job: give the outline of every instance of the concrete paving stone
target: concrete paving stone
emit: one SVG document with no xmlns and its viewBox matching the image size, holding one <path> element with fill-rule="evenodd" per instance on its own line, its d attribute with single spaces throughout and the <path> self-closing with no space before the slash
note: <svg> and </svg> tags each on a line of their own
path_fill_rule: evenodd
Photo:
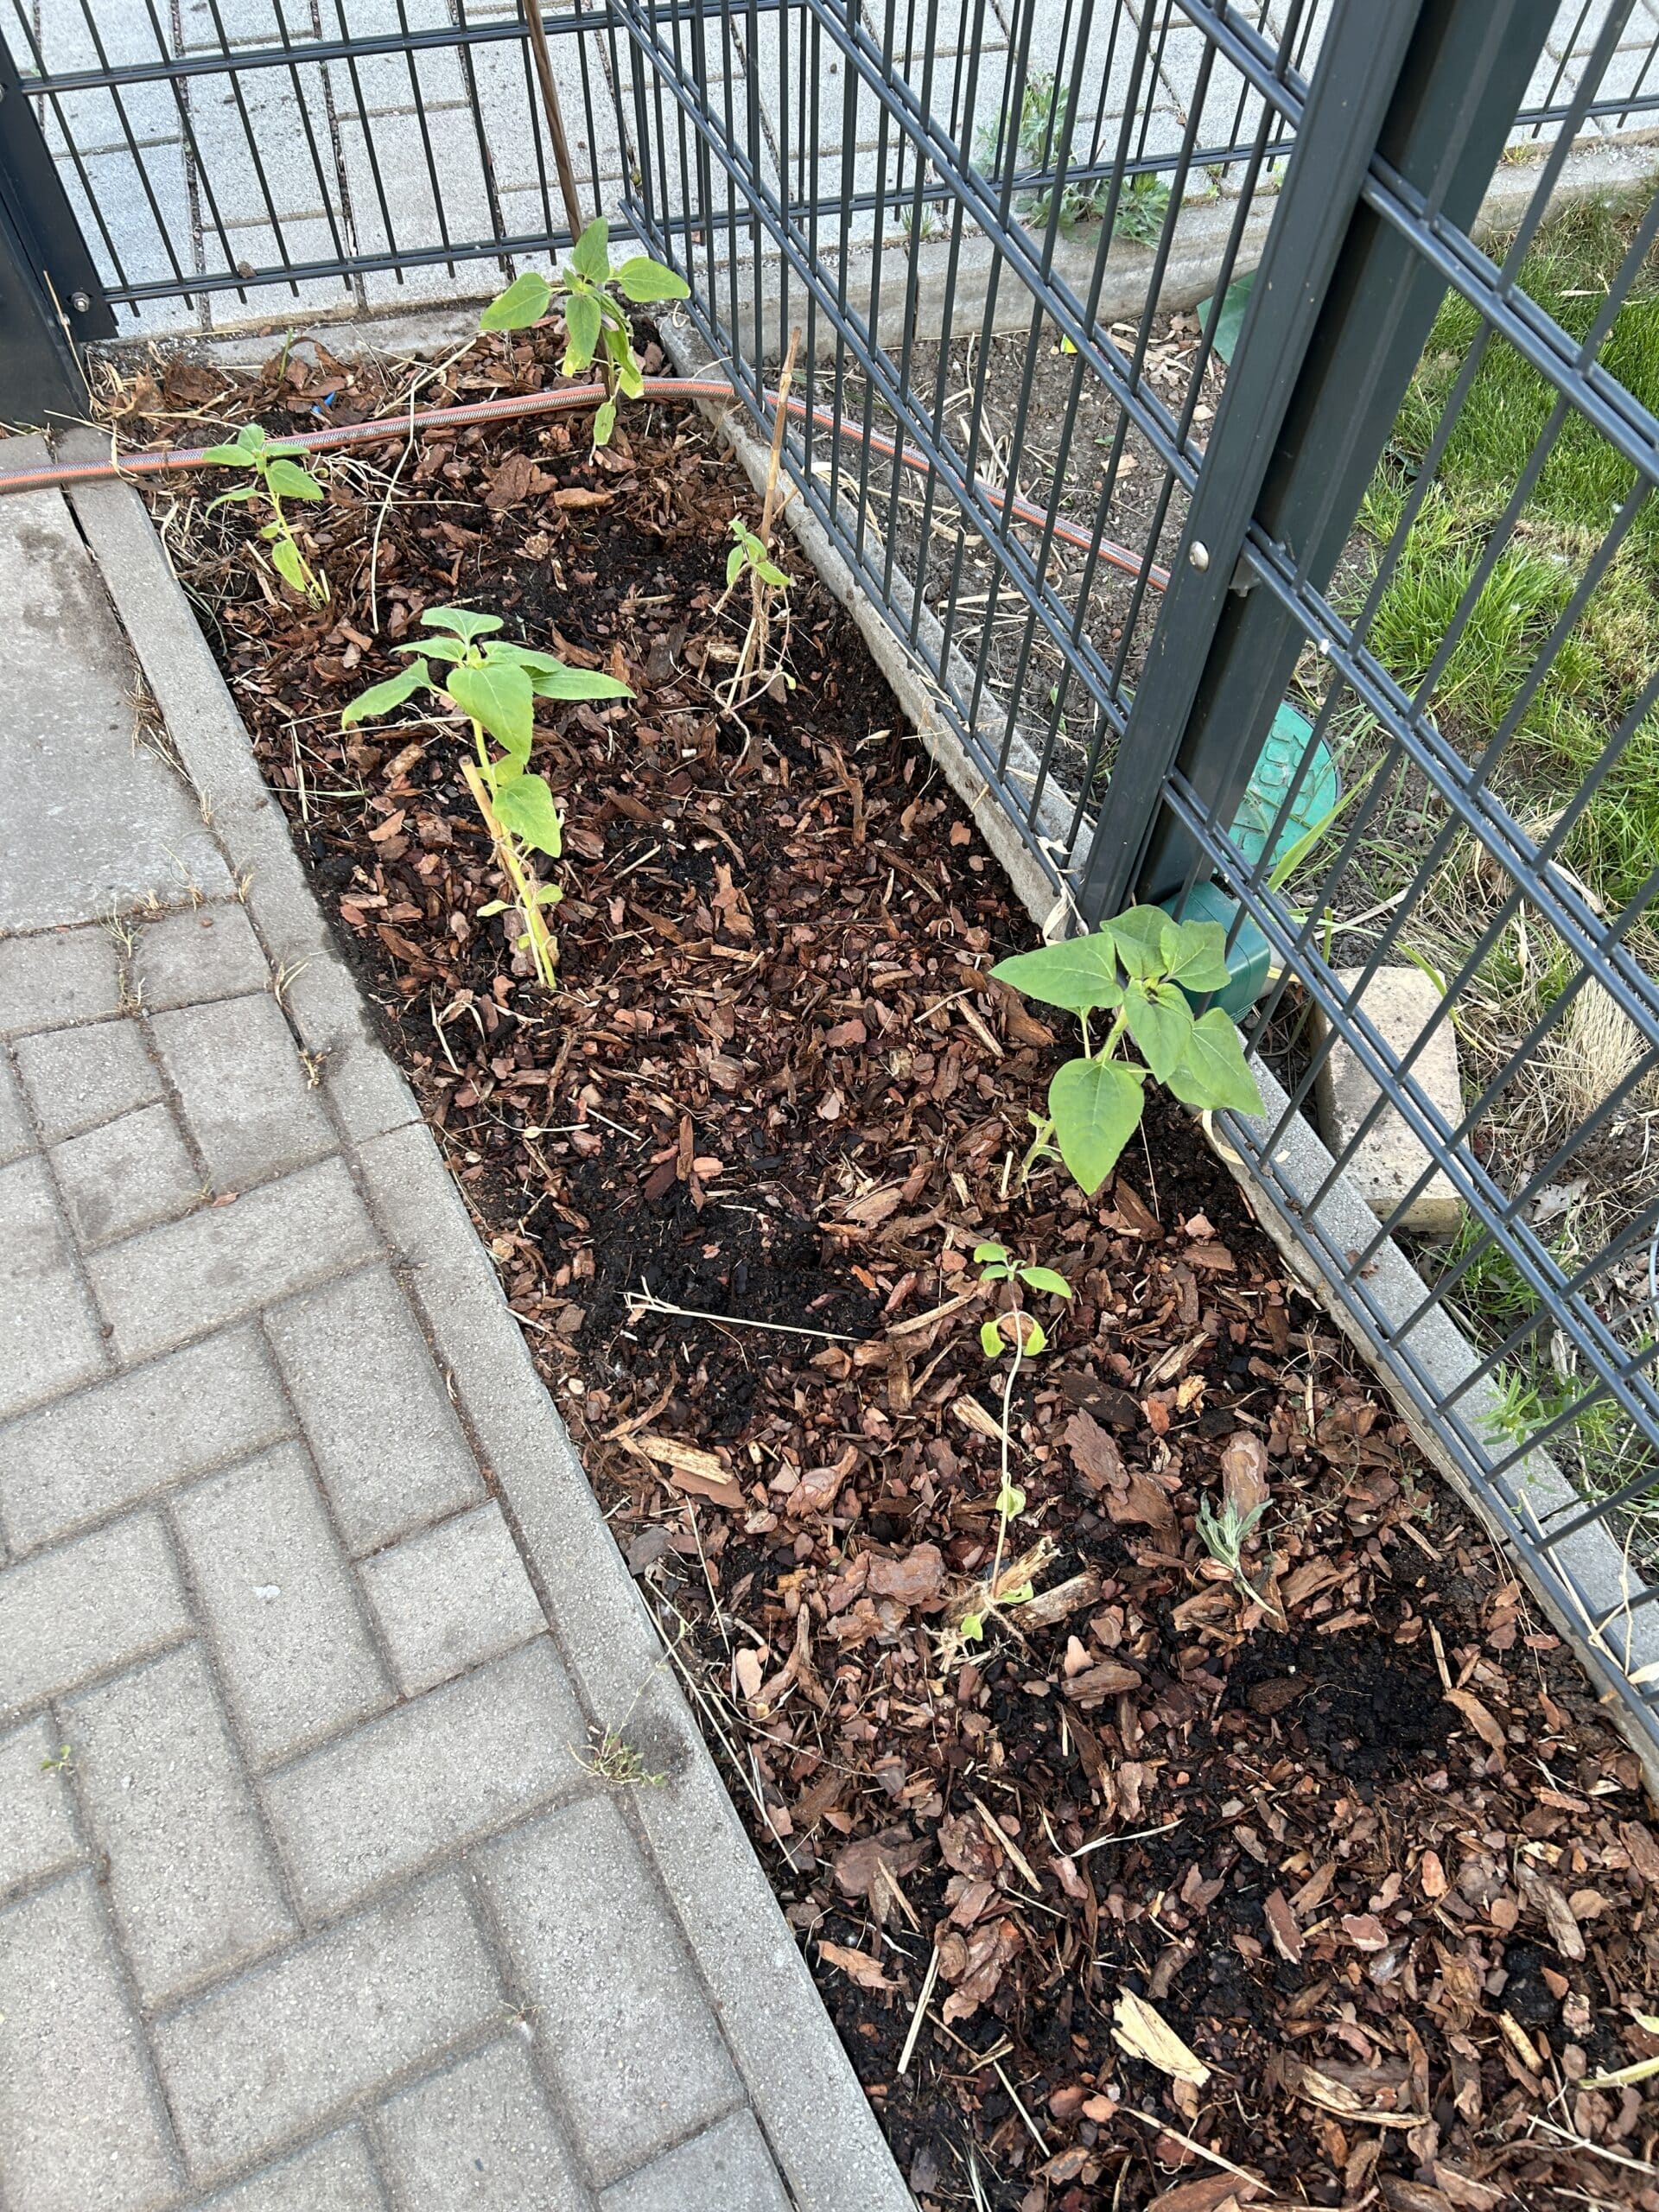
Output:
<svg viewBox="0 0 1659 2212">
<path fill-rule="evenodd" d="M 155 899 L 173 905 L 191 885 L 213 896 L 230 893 L 229 874 L 191 796 L 156 753 L 132 742 L 132 652 L 60 493 L 18 493 L 19 508 L 0 541 L 0 601 L 10 618 L 0 632 L 0 686 L 8 710 L 0 723 L 0 788 L 6 791 L 9 823 L 28 825 L 28 836 L 10 836 L 0 881 L 0 929 L 20 931 L 106 917 Z"/>
<path fill-rule="evenodd" d="M 84 1133 L 54 1148 L 51 1161 L 75 1234 L 84 1246 L 128 1236 L 186 1211 L 203 1197 L 203 1177 L 178 1133 L 168 1106 L 161 1102 Z"/>
<path fill-rule="evenodd" d="M 270 969 L 243 906 L 233 902 L 208 904 L 162 917 L 137 931 L 132 969 L 138 999 L 145 1013 L 154 1014 L 213 1000 L 257 992 L 269 988 Z"/>
<path fill-rule="evenodd" d="M 594 1796 L 516 1830 L 477 1856 L 480 1878 L 533 2005 L 539 2038 L 581 2151 L 601 2186 L 645 2164 L 671 2141 L 731 2110 L 742 2095 L 739 2081 L 669 1906 L 612 1799 Z"/>
<path fill-rule="evenodd" d="M 193 1624 L 164 1532 L 155 1513 L 140 1511 L 69 1543 L 0 1571 L 0 1715 L 60 1694 L 118 1666 L 136 1661 L 189 1633 Z"/>
<path fill-rule="evenodd" d="M 384 1715 L 264 1782 L 264 1796 L 270 1826 L 302 1910 L 317 1917 L 338 1911 L 382 1882 L 413 1873 L 438 1855 L 586 1785 L 578 1755 L 585 1745 L 582 1715 L 551 1641 L 544 1639 Z"/>
<path fill-rule="evenodd" d="M 339 220 L 323 214 L 314 182 L 303 200 L 286 194 L 276 199 L 280 224 L 274 227 L 267 218 L 226 224 L 226 234 L 232 260 L 257 269 L 276 270 L 332 260 L 350 252 L 349 233 Z M 298 280 L 291 290 L 285 282 L 283 289 L 297 325 L 308 315 L 350 314 L 355 303 L 355 287 L 350 277 L 334 276 Z M 304 189 L 296 177 L 296 188 Z"/>
<path fill-rule="evenodd" d="M 335 1147 L 332 1129 L 301 1064 L 296 1046 L 274 997 L 264 993 L 159 1014 L 150 1027 L 168 1077 L 178 1093 L 185 1120 L 219 1189 L 235 1189 L 315 1160 Z"/>
<path fill-rule="evenodd" d="M 790 2202 L 753 2114 L 746 2110 L 734 2113 L 604 2191 L 600 2200 L 600 2212 L 791 2212 Z"/>
<path fill-rule="evenodd" d="M 10 2212 L 151 2212 L 175 2196 L 175 2181 L 165 2133 L 151 2094 L 138 2029 L 130 2012 L 105 1933 L 93 1878 L 83 1873 L 26 1899 L 0 1915 L 0 1989 L 4 1991 L 4 2063 L 0 2065 L 0 2199 Z"/>
<path fill-rule="evenodd" d="M 0 1218 L 6 1229 L 0 1248 L 0 1420 L 103 1375 L 108 1364 L 105 1338 L 75 1262 L 46 1162 L 30 1154 L 0 1170 Z"/>
<path fill-rule="evenodd" d="M 1412 1066 L 1408 1079 L 1451 1128 L 1458 1127 L 1463 1110 L 1456 1033 L 1433 980 L 1414 968 L 1382 968 L 1373 975 L 1356 1001 L 1395 1058 L 1402 1058 L 1431 1027 L 1433 1033 Z M 1379 1217 L 1389 1216 L 1431 1165 L 1431 1156 L 1399 1113 L 1389 1106 L 1358 1142 L 1346 1169 Z M 1321 1064 L 1314 1083 L 1319 1129 L 1332 1154 L 1341 1155 L 1382 1095 L 1357 1058 L 1338 1038 Z M 1398 1225 L 1426 1238 L 1445 1240 L 1456 1235 L 1464 1211 L 1451 1179 L 1437 1168 L 1413 1198 Z M 1338 970 L 1337 983 L 1350 996 L 1360 989 L 1363 969 Z M 1316 1006 L 1309 1026 L 1316 1046 L 1326 1040 L 1329 1027 Z"/>
<path fill-rule="evenodd" d="M 284 993 L 284 1009 L 307 1050 L 321 1057 L 321 1093 L 347 1146 L 355 1145 L 392 1128 L 420 1123 L 421 1109 L 403 1075 L 372 1033 L 362 998 L 345 965 L 333 955 L 312 958 L 290 980 Z M 251 897 L 261 904 L 261 888 L 257 885 Z M 263 903 L 277 904 L 274 894 Z"/>
<path fill-rule="evenodd" d="M 412 1696 L 545 1632 L 548 1624 L 499 1505 L 493 1502 L 365 1560 L 359 1572 L 402 1690 Z"/>
<path fill-rule="evenodd" d="M 38 1141 L 30 1122 L 24 1097 L 16 1078 L 3 1056 L 0 1056 L 0 1165 L 5 1164 L 35 1147 Z"/>
<path fill-rule="evenodd" d="M 105 928 L 90 927 L 0 939 L 0 1035 L 12 1037 L 99 1018 L 118 1012 L 121 1003 L 121 968 L 116 945 Z"/>
<path fill-rule="evenodd" d="M 542 1585 L 561 1648 L 581 1681 L 588 1710 L 608 1714 L 624 1712 L 661 1662 L 661 1640 L 630 1578 L 616 1580 L 616 1543 L 505 1296 L 495 1268 L 471 1224 L 466 1205 L 426 1127 L 397 1130 L 359 1149 L 358 1162 L 373 1214 L 390 1243 L 421 1259 L 407 1278 L 446 1369 L 452 1372 L 469 1427 L 511 1508 L 531 1556 L 556 1565 Z M 613 1601 L 597 1606 L 592 1594 L 609 1587 Z"/>
<path fill-rule="evenodd" d="M 256 1327 L 229 1329 L 37 1411 L 0 1431 L 0 1524 L 16 1553 L 33 1549 L 162 1489 L 259 1451 L 290 1432 L 294 1424 L 265 1345 Z"/>
<path fill-rule="evenodd" d="M 802 2204 L 855 2204 L 861 2212 L 915 2212 L 858 2079 L 838 2042 L 810 1974 L 700 1735 L 696 1720 L 671 1676 L 653 1669 L 629 1711 L 627 1735 L 652 1768 L 670 1776 L 663 1788 L 636 1790 L 627 1801 L 693 1948 L 761 2125 L 785 2159 L 790 2186 Z"/>
<path fill-rule="evenodd" d="M 45 1142 L 54 1143 L 163 1097 L 161 1076 L 149 1055 L 140 1024 L 131 1020 L 74 1028 L 22 1038 L 14 1048 L 19 1070 Z"/>
<path fill-rule="evenodd" d="M 113 1327 L 115 1345 L 124 1361 L 133 1362 L 197 1336 L 375 1255 L 374 1236 L 343 1164 L 333 1159 L 318 1162 L 222 1205 L 203 1208 L 175 1223 L 151 1229 L 91 1255 L 86 1267 L 99 1300 Z"/>
<path fill-rule="evenodd" d="M 409 1308 L 390 1272 L 378 1268 L 323 1286 L 273 1309 L 266 1319 L 270 1338 L 349 1548 L 360 1554 L 485 1496 L 474 1456 Z"/>
<path fill-rule="evenodd" d="M 294 1932 L 238 1756 L 199 1646 L 170 1654 L 66 1703 L 62 1719 L 94 1841 L 106 1856 L 112 1904 L 141 1998 L 147 2005 L 162 2004 Z"/>
<path fill-rule="evenodd" d="M 210 1478 L 181 1497 L 175 1509 L 180 1537 L 199 1598 L 207 1618 L 236 1719 L 254 1758 L 263 1764 L 290 1756 L 320 1737 L 384 1707 L 391 1695 L 360 1610 L 354 1584 L 327 1519 L 304 1452 L 288 1444 L 250 1464 Z"/>
<path fill-rule="evenodd" d="M 355 2129 L 332 2136 L 322 2143 L 211 2199 L 201 2212 L 386 2212 L 386 2201 L 364 2139 Z"/>
<path fill-rule="evenodd" d="M 73 1821 L 69 1790 L 63 1772 L 54 1764 L 62 1748 L 57 1734 L 44 1716 L 0 1740 L 0 1896 L 26 1882 L 36 1881 L 73 1863 L 83 1855 Z"/>
<path fill-rule="evenodd" d="M 306 0 L 184 0 L 176 13 L 181 51 L 219 50 L 222 46 L 286 44 L 301 45 L 316 35 Z M 245 141 L 238 148 L 245 160 Z"/>
<path fill-rule="evenodd" d="M 400 2212 L 590 2212 L 591 2203 L 550 2112 L 523 2041 L 514 2037 L 497 2044 L 389 2101 L 379 2112 L 378 2134 Z"/>
<path fill-rule="evenodd" d="M 488 1955 L 453 1876 L 405 1893 L 196 1999 L 152 2028 L 152 2043 L 187 2158 L 198 2179 L 211 2179 L 231 2164 L 271 2152 L 323 2126 L 355 2100 L 393 2085 L 400 2075 L 493 2024 L 506 2025 L 505 2008 Z"/>
</svg>

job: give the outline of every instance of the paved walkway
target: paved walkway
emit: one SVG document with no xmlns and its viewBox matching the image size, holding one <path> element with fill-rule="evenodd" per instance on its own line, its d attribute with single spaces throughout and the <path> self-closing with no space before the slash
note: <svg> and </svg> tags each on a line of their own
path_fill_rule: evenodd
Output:
<svg viewBox="0 0 1659 2212">
<path fill-rule="evenodd" d="M 852 2212 L 908 2202 L 722 1800 L 554 1417 L 407 1090 L 370 1041 L 245 753 L 209 823 L 155 737 L 135 742 L 134 658 L 64 501 L 48 493 L 0 503 L 0 781 L 10 814 L 0 887 L 0 2196 L 3 2212 L 785 2212 L 791 2202 Z M 200 648 L 182 684 L 181 607 L 130 493 L 117 489 L 81 519 L 121 560 L 118 594 L 155 594 L 134 634 L 175 692 L 174 737 L 201 756 L 206 721 L 236 731 Z M 660 1790 L 613 1791 L 580 1763 L 591 1723 L 630 1713 L 630 1732 L 674 1778 Z"/>
</svg>

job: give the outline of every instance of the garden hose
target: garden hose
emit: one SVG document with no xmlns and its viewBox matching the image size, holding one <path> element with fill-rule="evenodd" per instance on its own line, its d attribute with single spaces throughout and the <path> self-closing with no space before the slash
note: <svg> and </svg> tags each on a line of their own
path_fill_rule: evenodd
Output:
<svg viewBox="0 0 1659 2212">
<path fill-rule="evenodd" d="M 326 451 L 386 441 L 421 430 L 476 425 L 598 405 L 609 396 L 604 385 L 594 383 L 486 401 L 409 411 L 360 423 L 283 436 L 278 443 L 307 451 Z M 3 445 L 0 443 L 0 495 L 84 483 L 136 480 L 206 467 L 206 448 L 174 448 L 139 453 L 96 462 L 77 462 L 3 473 Z M 990 505 L 1027 526 L 1052 530 L 1053 537 L 1162 590 L 1168 585 L 1167 569 L 1079 525 L 1052 516 L 1046 508 L 974 479 L 974 490 Z M 925 455 L 874 429 L 863 428 L 791 397 L 783 403 L 786 414 L 853 441 L 924 474 L 931 467 Z M 735 400 L 732 385 L 721 379 L 645 378 L 642 397 L 667 404 Z M 775 407 L 778 395 L 769 391 L 765 396 Z"/>
</svg>

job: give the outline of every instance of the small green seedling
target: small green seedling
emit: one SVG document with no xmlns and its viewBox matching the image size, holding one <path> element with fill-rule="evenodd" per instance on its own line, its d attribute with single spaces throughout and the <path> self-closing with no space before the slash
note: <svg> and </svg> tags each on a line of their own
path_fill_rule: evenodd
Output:
<svg viewBox="0 0 1659 2212">
<path fill-rule="evenodd" d="M 1241 1596 L 1249 1604 L 1272 1610 L 1250 1580 L 1243 1565 L 1243 1554 L 1268 1508 L 1266 1499 L 1243 1510 L 1230 1499 L 1224 1500 L 1218 1512 L 1212 1509 L 1207 1498 L 1200 1501 L 1197 1516 L 1197 1532 L 1211 1556 L 1226 1568 Z"/>
<path fill-rule="evenodd" d="M 292 457 L 304 450 L 296 445 L 271 441 L 260 424 L 245 424 L 234 441 L 209 447 L 201 457 L 206 463 L 250 470 L 256 480 L 229 490 L 210 502 L 208 512 L 223 504 L 265 500 L 273 518 L 261 528 L 259 536 L 270 547 L 272 563 L 280 575 L 315 607 L 325 607 L 330 596 L 327 578 L 307 563 L 283 505 L 283 499 L 321 501 L 325 496 L 324 486 L 312 473 Z"/>
<path fill-rule="evenodd" d="M 569 668 L 550 655 L 491 634 L 502 627 L 499 617 L 442 606 L 424 611 L 421 622 L 436 635 L 399 644 L 392 650 L 416 656 L 401 672 L 359 694 L 341 713 L 341 728 L 383 716 L 420 691 L 429 693 L 471 724 L 475 759 L 462 759 L 461 768 L 521 914 L 539 981 L 553 988 L 555 947 L 544 912 L 563 895 L 556 887 L 540 884 L 531 855 L 562 857 L 562 817 L 548 782 L 529 768 L 536 698 L 575 701 L 632 696 L 630 687 L 611 676 Z M 484 917 L 505 911 L 509 901 L 497 899 L 480 910 Z M 448 664 L 442 683 L 433 677 L 429 661 Z"/>
<path fill-rule="evenodd" d="M 1230 1018 L 1218 1007 L 1195 1017 L 1187 995 L 1205 995 L 1224 989 L 1230 977 L 1224 957 L 1225 931 L 1218 922 L 1174 922 L 1160 907 L 1143 906 L 1129 909 L 1092 935 L 1069 939 L 1001 961 L 992 974 L 1027 995 L 1078 1015 L 1084 1053 L 1060 1067 L 1049 1085 L 1047 1120 L 1040 1122 L 1025 1164 L 1026 1173 L 1054 1140 L 1065 1165 L 1082 1189 L 1091 1197 L 1100 1189 L 1141 1120 L 1147 1071 L 1184 1103 L 1198 1109 L 1261 1114 L 1263 1102 Z M 1107 1036 L 1096 1049 L 1090 1039 L 1089 1016 L 1103 1010 L 1114 1015 Z M 1144 1059 L 1145 1068 L 1125 1064 L 1115 1056 L 1126 1033 Z"/>
<path fill-rule="evenodd" d="M 957 1631 L 966 1643 L 983 1638 L 986 1611 L 1025 1602 L 1033 1594 L 1029 1581 L 1005 1592 L 998 1590 L 1008 1528 L 1026 1510 L 1026 1494 L 1011 1478 L 1009 1463 L 1012 1396 L 1022 1359 L 1039 1356 L 1047 1347 L 1047 1336 L 1036 1319 L 1018 1304 L 984 1321 L 980 1328 L 980 1343 L 988 1360 L 996 1361 L 1012 1348 L 1013 1357 L 1004 1380 L 1001 1427 L 1001 1479 L 995 1503 L 998 1519 L 996 1548 L 983 1607 L 962 1616 Z M 973 1256 L 982 1269 L 978 1282 L 982 1288 L 1015 1281 L 1034 1290 L 1070 1300 L 1073 1289 L 1064 1275 L 1049 1267 L 1021 1263 L 1000 1243 L 987 1241 L 976 1246 Z"/>
<path fill-rule="evenodd" d="M 1005 163 L 1039 172 L 1056 165 L 1059 154 L 1068 144 L 1073 93 L 1058 90 L 1053 73 L 1034 70 L 1026 83 L 1011 145 L 1005 145 L 1006 123 L 987 125 L 978 133 L 975 158 L 993 182 L 1001 184 Z M 1056 212 L 1052 185 L 1019 193 L 1013 200 L 1015 212 L 1029 225 L 1046 228 L 1052 215 L 1059 232 L 1068 236 L 1080 222 L 1101 218 L 1110 199 L 1109 184 L 1103 178 L 1067 181 L 1061 188 Z M 1169 205 L 1169 187 L 1155 172 L 1129 174 L 1123 180 L 1113 219 L 1114 234 L 1141 244 L 1154 241 L 1161 231 Z M 1062 351 L 1074 352 L 1076 348 L 1063 340 Z"/>
<path fill-rule="evenodd" d="M 644 394 L 643 370 L 633 349 L 631 327 L 615 291 L 636 304 L 648 305 L 687 298 L 690 286 L 678 275 L 646 256 L 634 256 L 612 267 L 607 221 L 601 216 L 586 227 L 562 271 L 553 278 L 526 270 L 485 309 L 478 326 L 482 332 L 510 332 L 529 327 L 544 319 L 556 297 L 562 298 L 568 341 L 561 367 L 567 376 L 585 373 L 601 353 L 609 395 L 595 413 L 594 445 L 607 445 L 615 427 L 617 394 L 636 399 Z"/>
<path fill-rule="evenodd" d="M 733 516 L 728 527 L 736 542 L 728 555 L 726 571 L 728 591 L 734 589 L 747 568 L 764 584 L 776 589 L 787 589 L 790 581 L 786 574 L 770 560 L 765 542 L 737 516 Z"/>
<path fill-rule="evenodd" d="M 725 688 L 722 702 L 731 714 L 761 690 L 795 688 L 785 665 L 790 635 L 789 576 L 770 556 L 768 545 L 772 493 L 769 488 L 760 533 L 751 529 L 740 516 L 734 515 L 728 525 L 734 542 L 727 561 L 727 588 L 715 610 L 721 610 L 747 575 L 751 604 L 750 618 L 732 676 Z M 782 608 L 781 636 L 773 654 L 772 618 L 775 606 Z"/>
</svg>

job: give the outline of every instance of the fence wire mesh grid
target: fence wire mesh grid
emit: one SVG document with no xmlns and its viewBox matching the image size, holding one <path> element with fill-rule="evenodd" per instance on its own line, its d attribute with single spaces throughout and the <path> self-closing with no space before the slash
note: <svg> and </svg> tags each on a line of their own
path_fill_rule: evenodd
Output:
<svg viewBox="0 0 1659 2212">
<path fill-rule="evenodd" d="M 1650 132 L 1659 123 L 1659 17 L 1647 0 L 1429 0 L 1383 18 L 1354 3 L 1091 0 L 612 0 L 545 16 L 586 204 L 611 211 L 692 283 L 691 320 L 758 421 L 791 330 L 803 345 L 785 461 L 796 491 L 933 687 L 941 710 L 1073 918 L 1084 925 L 1138 895 L 1220 914 L 1250 983 L 1236 1010 L 1287 1101 L 1276 1121 L 1230 1130 L 1339 1302 L 1493 1512 L 1596 1670 L 1659 1748 L 1654 1645 L 1659 1279 L 1659 278 Z M 118 327 L 156 328 L 474 295 L 568 238 L 523 19 L 509 8 L 201 0 L 115 10 L 92 0 L 11 0 L 6 43 Z M 1404 1128 L 1418 1160 L 1357 1241 L 1331 1228 L 1332 1193 L 1380 1131 Z M 1346 1059 L 1361 1090 L 1328 1173 L 1290 1179 L 1284 1144 Z M 1378 978 L 1405 967 L 1434 986 L 1428 1025 L 1404 1037 L 1379 1017 Z M 1630 1571 L 1611 1597 L 1581 1572 L 1582 1535 L 1605 1526 Z M 1400 1237 L 1427 1282 L 1402 1307 L 1380 1262 Z M 1454 1381 L 1433 1348 L 1449 1314 L 1477 1347 Z M 1463 1054 L 1459 1090 L 1429 1079 L 1448 1036 Z M 1438 1208 L 1451 1242 L 1420 1234 Z"/>
<path fill-rule="evenodd" d="M 512 256 L 543 251 L 567 236 L 523 15 L 513 0 L 3 0 L 0 44 L 35 115 L 121 331 L 180 329 L 478 296 Z M 1058 76 L 1077 88 L 1058 207 L 1063 233 L 1117 199 L 1120 236 L 1150 240 L 1159 231 L 1164 178 L 1184 163 L 1186 216 L 1251 157 L 1253 102 L 1236 67 L 1173 0 L 1099 8 L 1074 0 L 947 0 L 945 6 L 868 17 L 901 76 L 970 153 L 990 146 L 1019 181 L 1018 210 L 1042 209 L 1058 152 Z M 816 207 L 826 245 L 850 206 L 855 238 L 880 228 L 899 247 L 948 228 L 948 185 L 881 167 L 882 148 L 897 159 L 902 134 L 881 131 L 879 98 L 843 75 L 822 29 L 810 39 L 787 0 L 722 10 L 703 0 L 677 0 L 654 20 L 677 23 L 683 54 L 701 38 L 705 97 L 755 132 L 758 161 L 799 214 Z M 1565 126 L 1603 149 L 1659 122 L 1659 16 L 1640 0 L 1587 100 L 1580 99 L 1601 0 L 1567 0 L 1534 72 L 1512 134 L 1517 149 L 1543 145 Z M 639 167 L 610 5 L 576 1 L 542 15 L 586 204 L 617 207 Z M 1333 0 L 1295 6 L 1281 44 L 1294 70 L 1315 64 Z M 799 63 L 810 48 L 828 69 L 807 128 Z M 1029 51 L 1017 116 L 1005 106 L 1011 55 Z"/>
<path fill-rule="evenodd" d="M 1522 153 L 1553 26 L 1539 9 L 1428 10 L 1395 88 L 1377 26 L 1338 13 L 1311 70 L 1313 19 L 1186 7 L 1098 22 L 1080 8 L 1043 40 L 1028 16 L 988 70 L 977 23 L 957 24 L 942 59 L 938 9 L 874 25 L 814 0 L 766 23 L 781 126 L 769 132 L 709 70 L 707 26 L 620 0 L 632 36 L 643 225 L 693 281 L 702 335 L 756 406 L 788 327 L 804 333 L 804 420 L 790 451 L 799 493 L 925 667 L 977 765 L 1086 924 L 1138 893 L 1225 915 L 1233 950 L 1267 971 L 1246 1031 L 1290 1096 L 1277 1124 L 1235 1133 L 1332 1287 L 1617 1681 L 1643 1671 L 1648 1588 L 1588 1592 L 1567 1564 L 1583 1527 L 1605 1518 L 1638 1565 L 1650 1554 L 1656 1179 L 1649 1170 L 1659 1039 L 1651 918 L 1659 842 L 1637 795 L 1650 779 L 1655 674 L 1647 569 L 1655 465 L 1652 246 L 1659 205 L 1644 195 L 1562 213 L 1561 184 L 1635 35 L 1652 39 L 1630 7 L 1603 10 L 1541 159 Z M 1329 1175 L 1309 1191 L 1275 1170 L 1282 1137 L 1344 1053 L 1371 1082 Z M 1359 1245 L 1332 1243 L 1323 1202 L 1384 1124 L 1410 1130 L 1421 1159 Z M 1433 1282 L 1403 1313 L 1371 1289 L 1380 1251 L 1440 1199 L 1462 1221 L 1449 1249 L 1418 1249 Z M 1407 962 L 1433 975 L 1439 1004 L 1421 1033 L 1403 1039 L 1373 1020 L 1380 975 Z M 1164 306 L 1194 204 L 1208 219 L 1207 298 L 1185 315 Z M 1147 153 L 1177 30 L 1192 57 L 1179 143 Z M 1477 1341 L 1478 1358 L 1452 1385 L 1424 1351 L 1426 1324 L 1449 1311 Z M 832 222 L 801 188 L 831 143 L 842 162 L 841 212 Z M 1435 1096 L 1421 1078 L 1447 1033 L 1464 1052 L 1462 1094 Z M 1511 187 L 1489 252 L 1470 233 L 1499 164 Z M 1541 1447 L 1574 1478 L 1568 1498 L 1538 1489 Z M 890 192 L 902 223 L 898 249 L 865 207 Z M 942 271 L 913 250 L 937 207 Z"/>
</svg>

